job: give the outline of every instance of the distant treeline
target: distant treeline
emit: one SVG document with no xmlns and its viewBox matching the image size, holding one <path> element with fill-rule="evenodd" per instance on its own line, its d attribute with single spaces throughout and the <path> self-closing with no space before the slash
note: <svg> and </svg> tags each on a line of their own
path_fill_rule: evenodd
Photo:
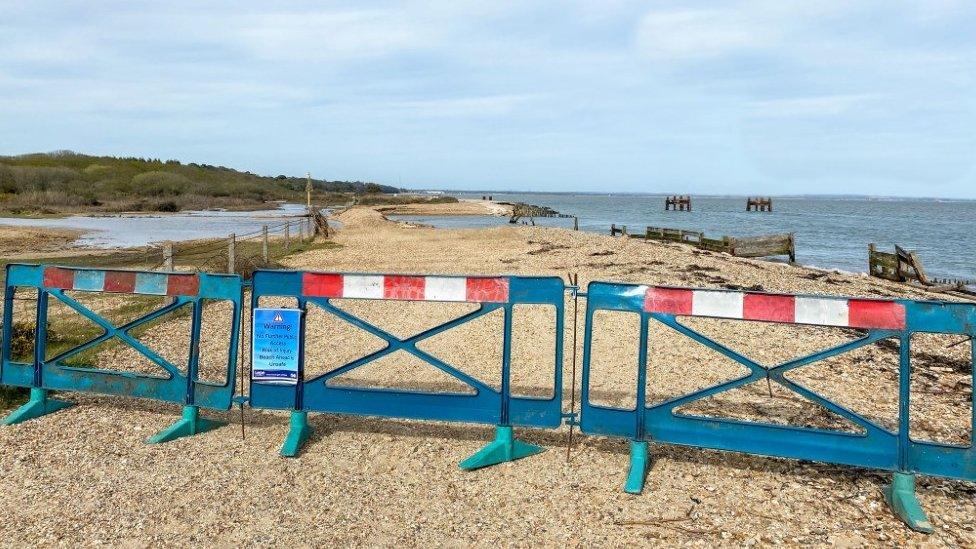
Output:
<svg viewBox="0 0 976 549">
<path fill-rule="evenodd" d="M 84 210 L 117 211 L 173 211 L 221 207 L 243 209 L 258 207 L 264 202 L 276 200 L 304 201 L 306 178 L 281 175 L 275 177 L 261 176 L 225 167 L 168 160 L 128 157 L 89 156 L 68 151 L 0 157 L 0 211 L 11 213 L 55 213 Z M 329 204 L 349 201 L 351 195 L 370 193 L 395 193 L 399 188 L 360 181 L 332 181 L 312 179 L 316 203 Z"/>
</svg>

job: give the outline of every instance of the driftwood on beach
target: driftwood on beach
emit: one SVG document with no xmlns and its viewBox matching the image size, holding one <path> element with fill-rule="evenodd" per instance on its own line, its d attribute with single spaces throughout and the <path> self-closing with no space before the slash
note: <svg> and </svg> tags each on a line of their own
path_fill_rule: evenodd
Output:
<svg viewBox="0 0 976 549">
<path fill-rule="evenodd" d="M 610 231 L 611 236 L 619 235 L 642 239 L 685 243 L 711 251 L 723 252 L 740 257 L 759 257 L 788 256 L 791 262 L 795 262 L 795 239 L 793 233 L 766 235 L 751 237 L 734 237 L 724 236 L 720 239 L 708 238 L 700 231 L 692 231 L 680 229 L 652 227 L 648 226 L 643 234 L 628 234 L 626 226 L 618 227 L 612 223 Z"/>
</svg>

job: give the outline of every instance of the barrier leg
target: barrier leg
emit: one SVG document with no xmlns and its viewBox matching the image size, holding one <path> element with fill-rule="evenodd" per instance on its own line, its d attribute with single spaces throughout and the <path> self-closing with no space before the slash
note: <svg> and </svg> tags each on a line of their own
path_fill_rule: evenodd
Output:
<svg viewBox="0 0 976 549">
<path fill-rule="evenodd" d="M 74 405 L 70 402 L 47 398 L 48 390 L 41 388 L 32 387 L 30 391 L 29 401 L 12 412 L 7 417 L 2 420 L 2 425 L 11 425 L 19 423 L 46 415 Z"/>
<path fill-rule="evenodd" d="M 649 461 L 648 454 L 648 443 L 645 441 L 632 440 L 630 443 L 630 467 L 627 479 L 624 488 L 625 492 L 632 494 L 639 494 L 642 492 L 648 470 Z"/>
<path fill-rule="evenodd" d="M 182 418 L 169 427 L 149 438 L 146 442 L 152 444 L 167 442 L 183 437 L 199 434 L 226 424 L 222 422 L 199 417 L 199 409 L 197 406 L 189 405 L 183 407 Z"/>
<path fill-rule="evenodd" d="M 459 464 L 460 468 L 466 470 L 472 470 L 519 459 L 542 452 L 544 448 L 514 439 L 512 426 L 496 426 L 496 438 L 485 447 Z"/>
<path fill-rule="evenodd" d="M 290 419 L 290 429 L 285 441 L 281 449 L 280 454 L 285 457 L 296 457 L 302 446 L 312 433 L 312 428 L 308 425 L 307 418 L 307 412 L 303 411 L 292 411 Z"/>
<path fill-rule="evenodd" d="M 924 533 L 932 533 L 934 530 L 925 513 L 919 503 L 915 493 L 915 475 L 910 473 L 895 472 L 891 484 L 884 489 L 885 498 L 892 511 L 913 530 Z"/>
</svg>

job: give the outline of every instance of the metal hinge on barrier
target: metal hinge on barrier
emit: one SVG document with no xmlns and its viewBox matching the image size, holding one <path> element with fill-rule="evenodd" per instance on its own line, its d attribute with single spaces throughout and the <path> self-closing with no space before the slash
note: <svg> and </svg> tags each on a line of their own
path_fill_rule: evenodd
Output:
<svg viewBox="0 0 976 549">
<path fill-rule="evenodd" d="M 579 426 L 578 418 L 579 414 L 576 412 L 565 412 L 560 415 L 564 420 L 564 424 L 574 426 Z"/>
<path fill-rule="evenodd" d="M 234 396 L 232 400 L 234 404 L 242 405 L 245 404 L 249 403 L 250 399 L 248 396 L 240 395 L 236 396 Z"/>
</svg>

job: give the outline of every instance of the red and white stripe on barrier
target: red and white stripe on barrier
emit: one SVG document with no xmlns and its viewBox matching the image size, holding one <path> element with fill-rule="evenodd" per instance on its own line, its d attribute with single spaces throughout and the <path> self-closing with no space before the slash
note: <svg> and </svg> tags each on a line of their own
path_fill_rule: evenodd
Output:
<svg viewBox="0 0 976 549">
<path fill-rule="evenodd" d="M 183 296 L 195 296 L 199 294 L 200 280 L 198 274 L 180 274 L 128 271 L 118 271 L 87 269 L 75 269 L 59 267 L 45 267 L 43 271 L 43 286 L 48 288 L 94 292 L 125 293 L 152 295 Z"/>
<path fill-rule="evenodd" d="M 644 312 L 761 321 L 870 329 L 904 329 L 906 325 L 905 305 L 892 301 L 784 295 L 714 290 L 697 290 L 661 287 L 649 287 L 646 291 L 644 301 Z"/>
<path fill-rule="evenodd" d="M 506 303 L 509 299 L 509 280 L 504 277 L 407 276 L 401 275 L 359 275 L 324 273 L 303 273 L 302 286 L 302 295 L 308 297 L 383 299 L 429 301 Z"/>
</svg>

